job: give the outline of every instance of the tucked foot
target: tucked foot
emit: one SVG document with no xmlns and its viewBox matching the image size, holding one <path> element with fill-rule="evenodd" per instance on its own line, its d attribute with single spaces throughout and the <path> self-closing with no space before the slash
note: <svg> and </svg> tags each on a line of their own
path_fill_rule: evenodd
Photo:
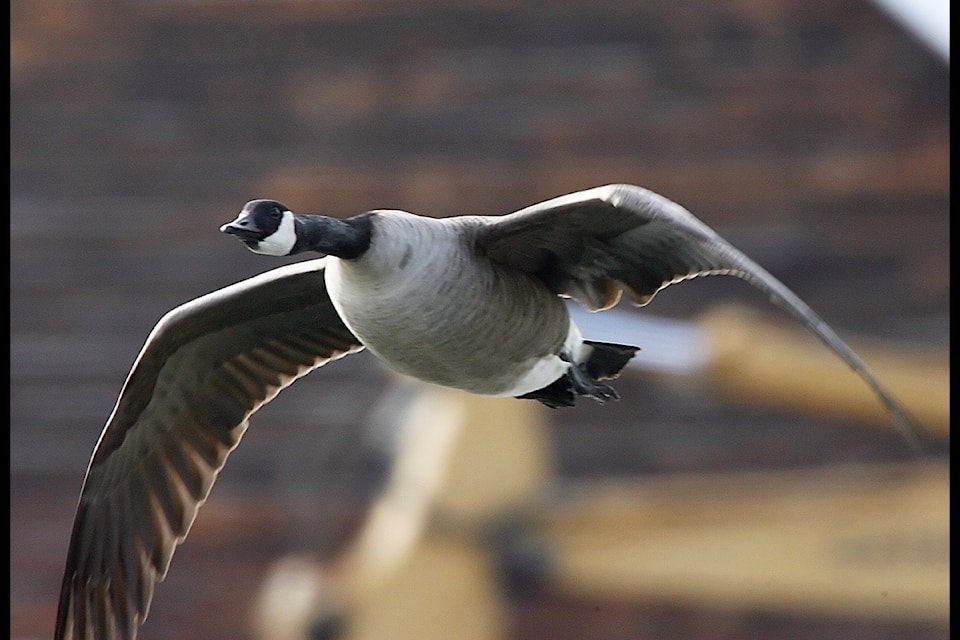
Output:
<svg viewBox="0 0 960 640">
<path fill-rule="evenodd" d="M 551 408 L 570 407 L 575 406 L 576 402 L 576 395 L 573 390 L 572 384 L 568 376 L 564 375 L 545 387 L 516 397 L 522 399 L 534 399 Z"/>
<path fill-rule="evenodd" d="M 571 381 L 573 391 L 578 395 L 590 396 L 599 402 L 603 403 L 609 400 L 619 400 L 619 396 L 615 389 L 611 386 L 590 376 L 578 366 L 572 363 L 568 369 L 567 376 Z"/>
<path fill-rule="evenodd" d="M 551 408 L 575 406 L 578 396 L 588 396 L 602 403 L 612 400 L 619 400 L 619 396 L 615 389 L 608 384 L 597 379 L 588 372 L 586 365 L 582 368 L 574 363 L 562 353 L 561 358 L 569 363 L 566 373 L 552 383 L 542 388 L 516 397 L 523 399 L 534 399 Z M 618 363 L 618 367 L 622 367 L 636 349 L 632 348 L 631 353 L 620 356 L 623 361 Z"/>
</svg>

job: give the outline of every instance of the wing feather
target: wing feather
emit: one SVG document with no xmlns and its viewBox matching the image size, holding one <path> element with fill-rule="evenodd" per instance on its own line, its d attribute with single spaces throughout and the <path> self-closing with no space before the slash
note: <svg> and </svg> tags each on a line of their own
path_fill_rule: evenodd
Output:
<svg viewBox="0 0 960 640">
<path fill-rule="evenodd" d="M 635 305 L 647 305 L 664 287 L 696 276 L 723 274 L 739 277 L 765 293 L 769 299 L 804 325 L 861 376 L 890 413 L 897 428 L 915 451 L 921 450 L 922 430 L 875 378 L 862 361 L 812 309 L 779 280 L 716 233 L 682 206 L 649 190 L 631 185 L 615 184 L 557 197 L 505 216 L 484 218 L 475 240 L 477 251 L 500 263 L 537 276 L 556 294 L 573 297 L 595 311 L 615 305 L 624 290 Z"/>
<path fill-rule="evenodd" d="M 115 638 L 132 639 L 148 613 L 155 583 L 165 575 L 177 545 L 185 538 L 220 469 L 246 429 L 250 415 L 296 379 L 331 360 L 362 349 L 362 345 L 343 324 L 326 295 L 323 259 L 282 267 L 199 298 L 169 312 L 151 332 L 126 381 L 92 457 L 78 503 L 60 596 L 55 638 L 111 640 Z"/>
</svg>

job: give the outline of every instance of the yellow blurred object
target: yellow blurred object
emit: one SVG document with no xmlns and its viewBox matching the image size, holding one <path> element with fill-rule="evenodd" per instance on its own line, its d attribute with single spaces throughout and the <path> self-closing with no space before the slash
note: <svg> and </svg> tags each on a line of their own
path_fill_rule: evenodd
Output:
<svg viewBox="0 0 960 640">
<path fill-rule="evenodd" d="M 897 464 L 853 465 L 823 469 L 662 477 L 641 482 L 597 484 L 583 487 L 569 504 L 548 513 L 540 523 L 557 559 L 555 586 L 564 591 L 630 601 L 648 599 L 690 603 L 709 609 L 744 609 L 946 622 L 950 612 L 949 523 L 949 469 L 945 462 Z"/>
<path fill-rule="evenodd" d="M 757 313 L 738 306 L 721 306 L 705 314 L 698 323 L 707 335 L 712 352 L 708 369 L 711 384 L 725 393 L 744 401 L 842 416 L 876 424 L 890 424 L 889 416 L 875 395 L 854 372 L 809 334 L 766 321 Z M 920 354 L 851 339 L 851 345 L 881 382 L 930 433 L 944 435 L 949 432 L 949 362 L 947 354 Z"/>
<path fill-rule="evenodd" d="M 501 640 L 508 630 L 506 601 L 490 531 L 499 521 L 523 522 L 544 553 L 548 589 L 604 600 L 680 602 L 708 609 L 780 611 L 811 615 L 839 615 L 946 623 L 949 619 L 949 468 L 945 461 L 843 466 L 808 470 L 686 475 L 566 486 L 562 501 L 550 493 L 550 444 L 543 418 L 545 410 L 535 403 L 477 396 L 425 385 L 405 411 L 392 416 L 402 435 L 389 483 L 372 508 L 363 529 L 348 550 L 329 568 L 293 558 L 280 561 L 264 583 L 257 614 L 259 638 L 303 640 L 319 619 L 335 622 L 345 640 L 425 640 L 453 637 L 472 640 Z"/>
<path fill-rule="evenodd" d="M 495 555 L 482 532 L 504 514 L 528 510 L 545 493 L 551 476 L 550 447 L 541 407 L 537 403 L 500 398 L 487 398 L 418 383 L 413 388 L 416 396 L 405 411 L 392 414 L 401 437 L 388 484 L 372 506 L 359 535 L 328 571 L 301 559 L 283 559 L 274 566 L 262 590 L 255 618 L 259 638 L 305 640 L 318 617 L 344 617 L 342 636 L 346 640 L 500 640 L 506 636 L 506 611 L 496 572 Z M 299 586 L 299 594 L 290 593 L 289 585 Z M 292 609 L 286 602 L 305 603 Z"/>
</svg>

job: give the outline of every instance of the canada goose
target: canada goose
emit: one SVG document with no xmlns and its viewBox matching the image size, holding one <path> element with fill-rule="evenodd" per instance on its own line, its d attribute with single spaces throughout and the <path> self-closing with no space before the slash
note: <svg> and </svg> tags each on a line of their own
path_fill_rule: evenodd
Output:
<svg viewBox="0 0 960 640">
<path fill-rule="evenodd" d="M 275 256 L 315 250 L 326 257 L 281 267 L 192 300 L 166 314 L 153 329 L 133 366 L 93 454 L 82 489 L 69 547 L 56 624 L 56 638 L 134 638 L 149 609 L 155 582 L 165 575 L 176 546 L 182 542 L 228 455 L 246 430 L 250 416 L 291 382 L 327 362 L 367 347 L 398 372 L 479 394 L 532 398 L 551 406 L 573 405 L 580 394 L 604 401 L 617 396 L 604 379 L 616 377 L 637 348 L 584 341 L 559 297 L 572 296 L 594 311 L 613 306 L 625 290 L 635 305 L 646 305 L 664 286 L 700 275 L 730 274 L 748 281 L 812 331 L 856 371 L 874 391 L 912 447 L 920 443 L 912 421 L 854 353 L 798 296 L 682 207 L 646 189 L 628 185 L 609 185 L 555 198 L 501 217 L 469 216 L 435 219 L 399 211 L 375 210 L 344 220 L 315 215 L 298 215 L 274 200 L 249 201 L 236 219 L 220 228 L 256 252 Z"/>
</svg>

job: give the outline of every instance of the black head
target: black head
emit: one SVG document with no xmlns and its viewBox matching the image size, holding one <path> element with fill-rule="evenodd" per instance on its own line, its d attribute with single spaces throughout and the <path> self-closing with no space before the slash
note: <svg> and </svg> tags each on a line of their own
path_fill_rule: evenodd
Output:
<svg viewBox="0 0 960 640">
<path fill-rule="evenodd" d="M 280 256 L 289 255 L 297 242 L 293 211 L 281 203 L 273 200 L 258 199 L 247 202 L 235 220 L 220 227 L 220 231 L 237 236 L 248 248 L 257 253 Z"/>
</svg>

